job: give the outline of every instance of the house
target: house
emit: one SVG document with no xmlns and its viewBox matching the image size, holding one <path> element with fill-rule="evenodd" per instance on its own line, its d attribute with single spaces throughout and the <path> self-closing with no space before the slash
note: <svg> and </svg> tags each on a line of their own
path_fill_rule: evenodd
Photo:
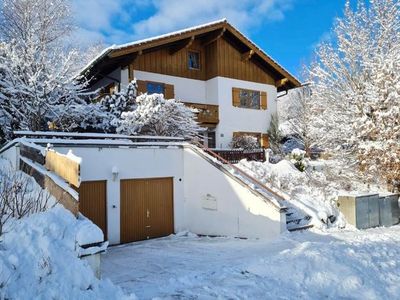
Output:
<svg viewBox="0 0 400 300">
<path fill-rule="evenodd" d="M 186 230 L 202 235 L 273 239 L 286 231 L 286 208 L 276 195 L 254 182 L 251 177 L 244 173 L 240 174 L 230 166 L 224 165 L 196 146 L 185 142 L 180 138 L 132 136 L 108 134 L 40 132 L 18 132 L 20 138 L 10 142 L 0 150 L 0 157 L 10 160 L 16 170 L 22 170 L 32 176 L 62 204 L 74 214 L 80 212 L 99 226 L 111 244 L 120 244 L 164 236 Z"/>
<path fill-rule="evenodd" d="M 163 93 L 167 99 L 175 98 L 198 110 L 197 120 L 205 129 L 205 144 L 211 148 L 227 148 L 233 137 L 245 134 L 254 135 L 265 148 L 268 144 L 267 132 L 272 114 L 276 112 L 276 101 L 278 92 L 301 86 L 298 80 L 224 19 L 218 21 L 122 45 L 108 47 L 81 72 L 91 79 L 90 86 L 92 90 L 102 89 L 105 93 L 112 93 L 122 89 L 136 77 L 139 93 Z"/>
</svg>

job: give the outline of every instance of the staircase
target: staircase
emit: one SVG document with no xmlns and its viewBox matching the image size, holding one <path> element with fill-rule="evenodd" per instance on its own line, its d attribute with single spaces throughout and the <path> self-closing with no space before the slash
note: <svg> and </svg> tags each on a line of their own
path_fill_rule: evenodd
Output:
<svg viewBox="0 0 400 300">
<path fill-rule="evenodd" d="M 195 145 L 201 149 L 206 153 L 220 161 L 231 173 L 239 176 L 246 181 L 251 185 L 257 190 L 262 193 L 277 201 L 281 205 L 285 207 L 286 214 L 286 218 L 287 230 L 291 232 L 296 231 L 309 229 L 315 226 L 311 223 L 312 217 L 300 209 L 295 206 L 293 202 L 291 202 L 290 197 L 279 191 L 276 191 L 262 183 L 256 178 L 249 174 L 249 172 L 245 172 L 241 169 L 233 165 L 225 159 L 213 151 L 199 143 Z"/>
</svg>

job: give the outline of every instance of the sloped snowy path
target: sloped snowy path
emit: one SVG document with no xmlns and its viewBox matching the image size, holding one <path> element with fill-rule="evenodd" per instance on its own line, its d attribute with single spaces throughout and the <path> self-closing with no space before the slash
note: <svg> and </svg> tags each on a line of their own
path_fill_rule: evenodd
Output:
<svg viewBox="0 0 400 300">
<path fill-rule="evenodd" d="M 141 299 L 161 298 L 172 299 L 300 299 L 342 298 L 351 299 L 400 299 L 400 226 L 389 228 L 380 228 L 363 231 L 346 231 L 327 233 L 312 231 L 286 234 L 274 242 L 268 242 L 260 240 L 244 240 L 225 238 L 218 238 L 174 236 L 156 240 L 134 243 L 110 248 L 103 258 L 103 277 L 109 278 L 128 292 L 133 292 Z"/>
</svg>

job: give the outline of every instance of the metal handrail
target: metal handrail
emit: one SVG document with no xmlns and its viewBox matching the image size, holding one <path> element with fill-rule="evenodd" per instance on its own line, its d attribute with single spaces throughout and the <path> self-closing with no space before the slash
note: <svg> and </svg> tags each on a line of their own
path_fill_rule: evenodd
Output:
<svg viewBox="0 0 400 300">
<path fill-rule="evenodd" d="M 234 170 L 244 177 L 252 183 L 263 189 L 267 191 L 276 197 L 280 200 L 285 201 L 285 197 L 276 192 L 262 183 L 258 180 L 242 170 L 232 164 L 216 153 L 211 150 L 207 147 L 200 143 L 195 141 L 191 142 L 196 146 L 202 149 L 207 153 L 214 157 Z"/>
</svg>

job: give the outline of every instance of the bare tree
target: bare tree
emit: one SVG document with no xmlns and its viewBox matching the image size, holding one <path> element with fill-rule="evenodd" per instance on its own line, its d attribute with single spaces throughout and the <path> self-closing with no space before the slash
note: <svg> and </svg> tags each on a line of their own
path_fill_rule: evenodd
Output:
<svg viewBox="0 0 400 300">
<path fill-rule="evenodd" d="M 13 171 L 11 168 L 6 168 L 1 171 L 0 178 L 0 237 L 4 231 L 4 226 L 11 218 L 20 219 L 31 214 L 44 211 L 48 208 L 49 204 L 50 196 L 47 191 L 42 189 L 35 183 L 33 178 L 20 172 Z"/>
<path fill-rule="evenodd" d="M 281 141 L 283 137 L 281 131 L 279 127 L 279 119 L 277 114 L 272 114 L 271 119 L 270 125 L 268 131 L 269 145 L 272 151 L 276 154 L 282 154 Z"/>
</svg>

